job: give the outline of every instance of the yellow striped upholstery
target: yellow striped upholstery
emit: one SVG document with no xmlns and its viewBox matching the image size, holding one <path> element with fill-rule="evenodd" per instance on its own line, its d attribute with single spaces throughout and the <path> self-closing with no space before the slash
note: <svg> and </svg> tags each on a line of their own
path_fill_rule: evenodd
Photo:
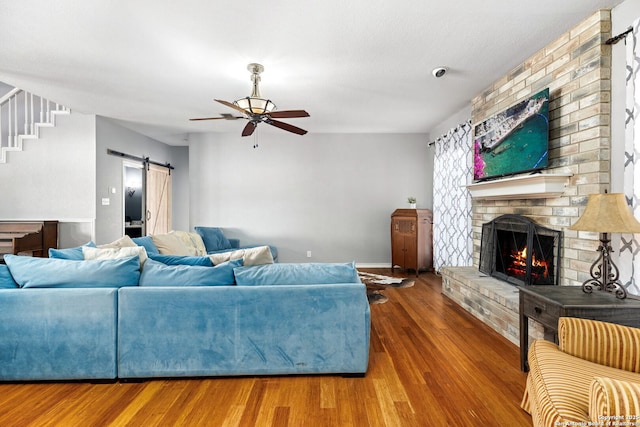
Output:
<svg viewBox="0 0 640 427">
<path fill-rule="evenodd" d="M 591 384 L 589 409 L 591 418 L 593 423 L 612 421 L 625 421 L 631 423 L 628 425 L 638 425 L 640 418 L 635 418 L 635 416 L 640 417 L 640 384 L 608 378 L 595 377 Z M 625 416 L 620 419 L 615 417 L 620 415 Z"/>
<path fill-rule="evenodd" d="M 556 344 L 542 340 L 534 341 L 529 350 L 528 358 L 530 370 L 527 380 L 525 393 L 521 405 L 523 409 L 530 413 L 535 427 L 553 427 L 574 422 L 590 422 L 590 391 L 594 377 L 599 377 L 640 383 L 640 373 L 631 372 L 609 366 L 636 366 L 637 360 L 627 360 L 626 354 L 636 354 L 640 349 L 630 349 L 629 345 L 635 341 L 631 337 L 637 332 L 624 332 L 619 329 L 619 325 L 608 326 L 599 322 L 561 318 L 559 331 L 561 346 L 573 354 L 562 351 Z M 584 355 L 592 360 L 605 361 L 607 365 L 576 357 L 571 354 Z M 596 323 L 598 325 L 586 325 L 586 321 Z M 588 343 L 598 348 L 594 349 L 588 348 Z M 607 355 L 609 348 L 613 350 L 611 355 Z M 578 338 L 572 335 L 578 333 Z"/>
<path fill-rule="evenodd" d="M 564 352 L 592 362 L 633 372 L 640 372 L 640 329 L 586 319 L 564 317 L 559 320 L 558 334 L 560 349 Z"/>
</svg>

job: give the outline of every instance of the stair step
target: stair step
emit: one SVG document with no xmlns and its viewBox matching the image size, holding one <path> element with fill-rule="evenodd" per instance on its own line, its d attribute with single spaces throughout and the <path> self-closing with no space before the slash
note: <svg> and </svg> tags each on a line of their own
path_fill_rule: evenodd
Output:
<svg viewBox="0 0 640 427">
<path fill-rule="evenodd" d="M 8 108 L 5 112 L 11 119 L 11 114 L 16 114 L 16 123 L 19 112 L 25 111 L 20 120 L 26 121 L 25 127 L 29 132 L 10 137 L 15 139 L 11 146 L 4 146 L 0 147 L 0 163 L 6 163 L 7 159 L 7 153 L 14 151 L 23 151 L 23 140 L 30 140 L 39 139 L 40 135 L 40 129 L 55 127 L 56 116 L 61 115 L 70 115 L 71 110 L 68 108 L 14 87 L 14 89 L 0 97 L 0 108 Z M 46 114 L 47 121 L 41 122 L 35 122 L 36 117 L 41 117 Z M 13 123 L 10 118 L 9 123 Z M 56 108 L 60 109 L 51 109 L 51 107 Z M 30 109 L 31 114 L 27 113 Z"/>
</svg>

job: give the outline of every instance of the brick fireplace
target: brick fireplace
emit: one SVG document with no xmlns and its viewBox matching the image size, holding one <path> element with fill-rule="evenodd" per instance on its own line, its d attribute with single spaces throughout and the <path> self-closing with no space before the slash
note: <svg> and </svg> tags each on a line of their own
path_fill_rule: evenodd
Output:
<svg viewBox="0 0 640 427">
<path fill-rule="evenodd" d="M 503 215 L 520 215 L 550 229 L 561 231 L 557 270 L 558 286 L 578 286 L 588 277 L 590 265 L 595 260 L 598 243 L 598 234 L 572 231 L 567 228 L 578 219 L 590 194 L 604 192 L 610 185 L 610 101 L 611 47 L 603 42 L 611 36 L 611 16 L 609 10 L 600 10 L 593 14 L 512 70 L 472 100 L 472 123 L 478 123 L 546 87 L 550 89 L 549 113 L 550 123 L 549 168 L 542 173 L 566 176 L 559 191 L 531 195 L 522 193 L 506 179 L 491 183 L 498 188 L 488 196 L 481 195 L 473 198 L 472 213 L 473 267 L 446 267 L 441 270 L 443 277 L 443 293 L 512 341 L 518 344 L 518 288 L 479 272 L 483 225 Z M 539 327 L 530 324 L 530 332 L 534 338 L 542 332 Z"/>
</svg>

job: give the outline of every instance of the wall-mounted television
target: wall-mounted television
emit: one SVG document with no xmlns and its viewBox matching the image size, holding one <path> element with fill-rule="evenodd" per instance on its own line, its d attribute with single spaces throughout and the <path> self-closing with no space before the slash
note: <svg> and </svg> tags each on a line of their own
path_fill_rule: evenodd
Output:
<svg viewBox="0 0 640 427">
<path fill-rule="evenodd" d="M 543 169 L 548 166 L 549 122 L 549 88 L 539 92 L 474 126 L 474 181 L 481 181 L 515 174 Z"/>
</svg>

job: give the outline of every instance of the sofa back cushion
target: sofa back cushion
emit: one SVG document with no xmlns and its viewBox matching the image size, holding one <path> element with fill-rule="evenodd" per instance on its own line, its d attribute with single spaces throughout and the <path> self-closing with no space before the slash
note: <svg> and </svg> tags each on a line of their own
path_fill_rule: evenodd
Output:
<svg viewBox="0 0 640 427">
<path fill-rule="evenodd" d="M 148 254 L 153 254 L 151 253 L 159 254 L 159 252 L 157 248 L 153 242 L 153 240 L 151 236 L 144 236 L 142 237 L 132 238 L 132 240 L 135 244 L 139 246 L 143 246 Z"/>
<path fill-rule="evenodd" d="M 48 252 L 50 258 L 61 259 L 79 260 L 83 260 L 84 258 L 82 247 L 97 247 L 93 241 L 90 241 L 84 245 L 70 248 L 62 249 L 58 249 L 50 248 Z"/>
<path fill-rule="evenodd" d="M 20 287 L 29 288 L 110 287 L 137 286 L 140 277 L 139 260 L 137 256 L 112 260 L 75 260 L 44 258 L 10 255 L 5 255 L 5 261 L 15 281 Z"/>
<path fill-rule="evenodd" d="M 157 253 L 153 254 L 148 254 L 148 256 L 152 260 L 160 262 L 166 265 L 186 265 L 197 266 L 212 267 L 213 264 L 209 256 L 193 256 L 171 255 L 165 255 Z"/>
<path fill-rule="evenodd" d="M 283 285 L 328 284 L 361 283 L 354 262 L 350 263 L 290 263 L 268 264 L 259 266 L 241 267 L 234 269 L 237 286 Z"/>
<path fill-rule="evenodd" d="M 14 280 L 7 266 L 0 264 L 0 289 L 8 289 L 17 288 L 18 286 Z"/>
<path fill-rule="evenodd" d="M 153 243 L 161 254 L 179 255 L 188 256 L 199 256 L 206 255 L 206 249 L 201 237 L 196 233 L 190 233 L 182 231 L 171 231 L 170 233 L 154 235 L 151 236 Z"/>
<path fill-rule="evenodd" d="M 234 269 L 242 265 L 242 260 L 234 260 L 211 267 L 184 265 L 167 265 L 160 262 L 149 259 L 145 264 L 140 279 L 140 286 L 144 287 L 148 286 L 165 287 L 190 286 L 221 286 L 234 284 Z"/>
<path fill-rule="evenodd" d="M 217 227 L 206 227 L 198 226 L 194 228 L 195 232 L 199 234 L 203 241 L 207 252 L 229 249 L 232 249 L 232 246 L 229 240 L 224 235 L 221 229 Z"/>
</svg>

